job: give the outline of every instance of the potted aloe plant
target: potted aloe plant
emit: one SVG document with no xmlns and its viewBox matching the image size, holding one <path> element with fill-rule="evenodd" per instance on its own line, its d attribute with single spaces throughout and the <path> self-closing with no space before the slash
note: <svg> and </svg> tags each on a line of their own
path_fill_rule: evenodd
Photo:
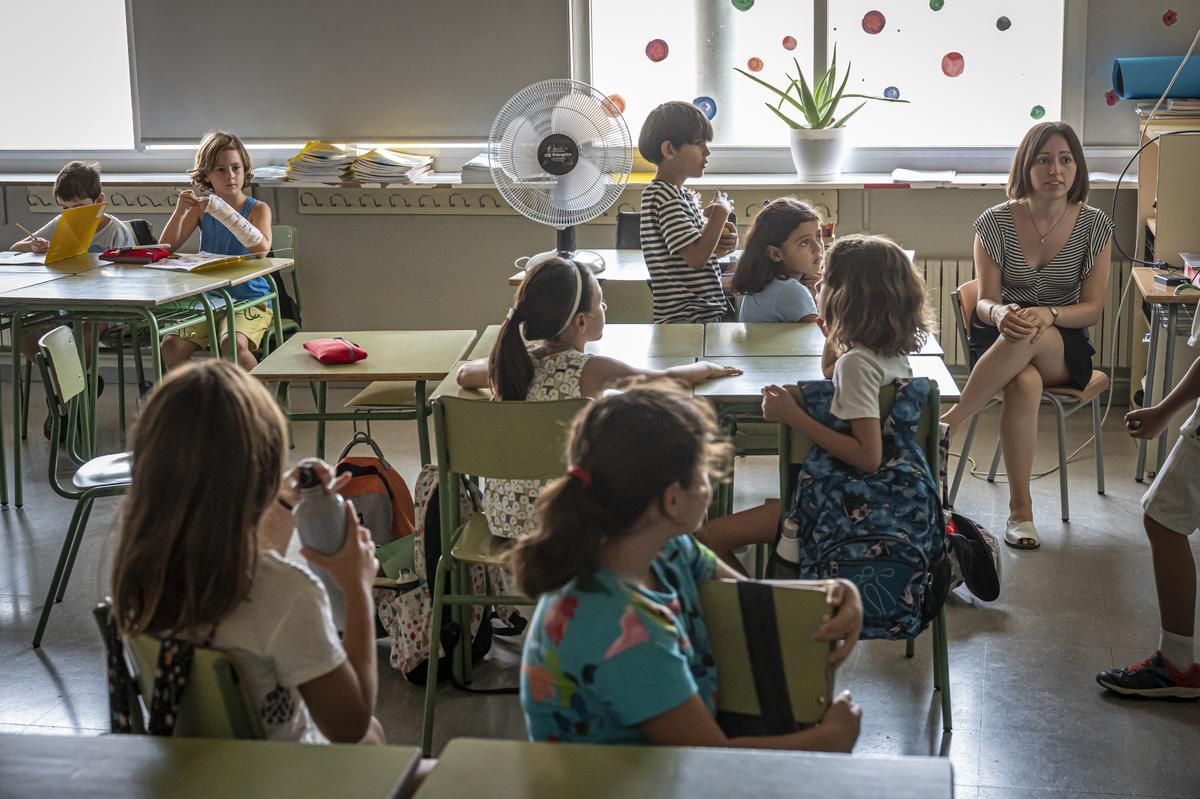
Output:
<svg viewBox="0 0 1200 799">
<path fill-rule="evenodd" d="M 793 58 L 797 74 L 796 78 L 784 73 L 789 83 L 782 89 L 736 66 L 736 71 L 774 93 L 779 98 L 776 104 L 766 103 L 767 107 L 789 126 L 791 152 L 797 175 L 803 179 L 813 181 L 834 180 L 840 173 L 846 152 L 845 123 L 870 100 L 889 102 L 909 102 L 904 100 L 845 92 L 850 72 L 848 65 L 838 85 L 836 44 L 829 68 L 811 89 L 797 60 Z M 864 101 L 843 116 L 836 116 L 839 102 L 848 98 L 858 98 Z M 803 122 L 795 120 L 795 110 L 803 116 Z M 785 102 L 792 107 L 784 110 Z"/>
</svg>

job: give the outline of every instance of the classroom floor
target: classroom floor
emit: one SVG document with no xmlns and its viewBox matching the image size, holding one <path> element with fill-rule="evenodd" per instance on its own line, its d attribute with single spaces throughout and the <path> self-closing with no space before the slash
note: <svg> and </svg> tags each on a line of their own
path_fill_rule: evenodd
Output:
<svg viewBox="0 0 1200 799">
<path fill-rule="evenodd" d="M 1106 424 L 1107 495 L 1097 497 L 1090 449 L 1071 468 L 1072 524 L 1058 522 L 1058 482 L 1055 474 L 1033 483 L 1043 548 L 1036 552 L 1003 551 L 1002 598 L 984 607 L 952 598 L 949 611 L 954 732 L 944 736 L 934 693 L 928 636 L 919 640 L 915 659 L 905 660 L 901 643 L 869 642 L 860 645 L 837 679 L 865 709 L 857 753 L 949 755 L 960 799 L 1110 796 L 1197 797 L 1200 775 L 1194 747 L 1200 733 L 1200 703 L 1146 703 L 1110 697 L 1093 682 L 1096 670 L 1141 659 L 1157 644 L 1158 628 L 1150 566 L 1138 501 L 1144 487 L 1133 481 L 1134 448 L 1119 428 L 1119 407 Z M 117 500 L 98 501 L 65 601 L 54 610 L 40 651 L 29 645 L 73 504 L 52 494 L 45 482 L 47 444 L 41 436 L 41 401 L 32 417 L 25 473 L 26 507 L 0 510 L 0 732 L 100 735 L 108 726 L 103 648 L 89 611 L 104 591 L 110 529 Z M 438 703 L 435 750 L 453 736 L 525 737 L 516 696 L 471 695 L 445 687 Z M 423 692 L 387 666 L 387 647 L 381 647 L 378 715 L 391 743 L 414 744 L 419 741 Z M 959 495 L 958 509 L 999 532 L 1007 511 L 1005 487 L 967 478 Z M 777 494 L 774 459 L 752 457 L 738 462 L 737 508 Z M 408 481 L 416 480 L 415 425 L 392 422 L 374 426 L 385 451 Z M 518 648 L 504 641 L 477 673 L 479 686 L 515 684 Z M 1037 466 L 1044 469 L 1057 462 L 1052 420 L 1044 412 Z M 996 418 L 988 414 L 981 425 L 977 457 L 989 458 Z M 312 425 L 297 424 L 295 458 L 312 451 Z M 330 458 L 350 435 L 349 424 L 330 424 Z M 1072 448 L 1089 435 L 1089 422 L 1082 413 L 1071 420 Z M 101 415 L 115 428 L 114 390 L 102 397 Z M 11 426 L 8 383 L 0 385 L 6 423 Z M 349 391 L 330 390 L 330 407 L 350 397 Z M 292 396 L 303 408 L 309 393 L 301 387 Z M 104 446 L 118 448 L 113 434 Z"/>
</svg>

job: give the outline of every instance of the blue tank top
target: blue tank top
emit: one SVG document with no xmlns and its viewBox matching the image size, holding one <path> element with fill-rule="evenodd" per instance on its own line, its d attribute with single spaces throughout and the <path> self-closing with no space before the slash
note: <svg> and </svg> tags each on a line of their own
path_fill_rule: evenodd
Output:
<svg viewBox="0 0 1200 799">
<path fill-rule="evenodd" d="M 230 230 L 210 215 L 205 213 L 200 222 L 200 249 L 206 252 L 225 255 L 246 255 L 250 252 L 233 234 Z M 265 277 L 260 277 L 228 289 L 231 296 L 236 300 L 244 300 L 264 296 L 271 292 L 270 284 Z M 241 216 L 248 218 L 250 210 L 257 201 L 249 196 L 240 211 Z"/>
</svg>

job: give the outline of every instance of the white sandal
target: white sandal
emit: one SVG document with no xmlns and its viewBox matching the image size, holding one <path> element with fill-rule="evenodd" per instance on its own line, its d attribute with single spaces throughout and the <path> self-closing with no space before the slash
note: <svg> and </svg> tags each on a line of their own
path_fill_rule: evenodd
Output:
<svg viewBox="0 0 1200 799">
<path fill-rule="evenodd" d="M 1014 521 L 1009 519 L 1006 524 L 1004 538 L 1007 545 L 1016 549 L 1027 550 L 1039 549 L 1041 542 L 1033 521 Z"/>
</svg>

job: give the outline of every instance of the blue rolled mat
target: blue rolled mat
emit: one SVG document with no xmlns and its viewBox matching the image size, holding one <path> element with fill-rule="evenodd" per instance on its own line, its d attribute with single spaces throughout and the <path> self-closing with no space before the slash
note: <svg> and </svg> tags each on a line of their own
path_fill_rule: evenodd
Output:
<svg viewBox="0 0 1200 799">
<path fill-rule="evenodd" d="M 1183 56 L 1163 56 L 1157 57 L 1122 58 L 1114 60 L 1112 76 L 1113 87 L 1117 95 L 1125 99 L 1144 99 L 1157 100 L 1164 91 L 1182 60 Z M 1172 88 L 1169 98 L 1200 98 L 1200 57 L 1191 57 Z"/>
</svg>

